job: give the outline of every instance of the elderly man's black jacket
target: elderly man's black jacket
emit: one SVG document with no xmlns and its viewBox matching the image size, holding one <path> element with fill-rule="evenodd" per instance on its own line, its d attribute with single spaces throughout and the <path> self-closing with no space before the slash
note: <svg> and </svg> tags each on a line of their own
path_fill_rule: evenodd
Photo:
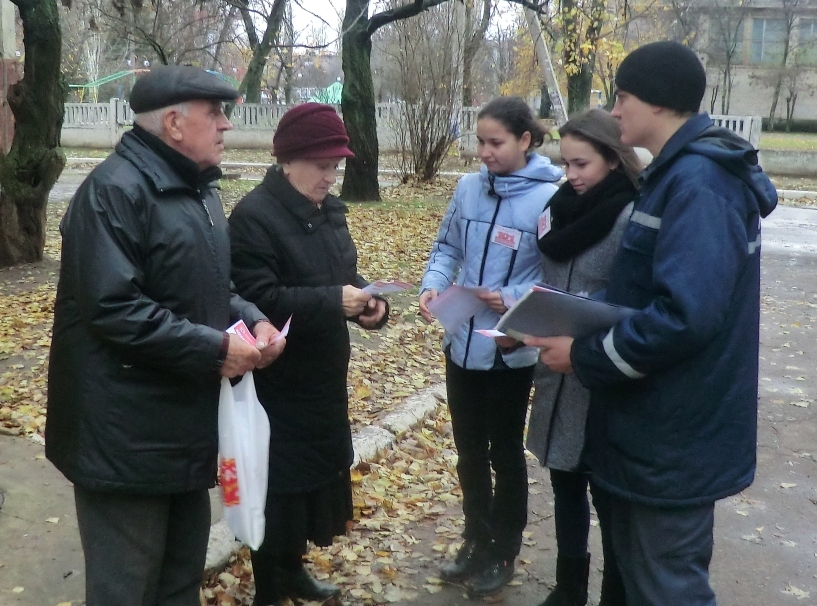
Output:
<svg viewBox="0 0 817 606">
<path fill-rule="evenodd" d="M 357 252 L 346 223 L 346 206 L 334 196 L 326 196 L 321 209 L 293 188 L 275 165 L 268 172 L 263 182 L 238 203 L 229 219 L 232 250 L 232 274 L 238 293 L 252 302 L 280 328 L 291 314 L 292 320 L 286 348 L 273 365 L 254 374 L 259 399 L 269 415 L 271 428 L 269 490 L 276 494 L 308 491 L 334 479 L 352 463 L 352 448 L 347 409 L 347 372 L 350 355 L 349 334 L 342 306 L 342 285 L 366 286 L 367 282 L 357 274 Z"/>
<path fill-rule="evenodd" d="M 92 172 L 77 191 L 62 222 L 63 245 L 50 361 L 46 455 L 69 480 L 90 490 L 152 494 L 166 494 L 208 488 L 215 483 L 217 456 L 217 414 L 220 380 L 216 365 L 225 329 L 239 317 L 250 325 L 263 317 L 257 308 L 231 293 L 228 227 L 217 192 L 209 181 L 221 174 L 216 170 L 199 176 L 196 165 L 139 128 L 139 134 L 126 133 L 114 153 Z"/>
</svg>

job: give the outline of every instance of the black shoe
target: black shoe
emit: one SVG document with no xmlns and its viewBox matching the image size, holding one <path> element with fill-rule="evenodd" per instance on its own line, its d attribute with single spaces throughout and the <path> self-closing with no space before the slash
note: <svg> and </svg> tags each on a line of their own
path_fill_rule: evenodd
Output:
<svg viewBox="0 0 817 606">
<path fill-rule="evenodd" d="M 626 606 L 626 599 L 624 586 L 620 573 L 614 565 L 609 567 L 606 561 L 601 584 L 601 592 L 599 606 Z"/>
<path fill-rule="evenodd" d="M 539 606 L 586 606 L 588 598 L 588 583 L 590 555 L 588 554 L 583 558 L 571 558 L 557 555 L 556 585 L 554 589 Z"/>
<path fill-rule="evenodd" d="M 472 539 L 468 539 L 463 544 L 460 549 L 454 562 L 445 564 L 440 568 L 439 577 L 443 582 L 458 584 L 477 573 L 483 569 L 487 560 L 488 548 L 485 542 Z"/>
<path fill-rule="evenodd" d="M 491 595 L 500 591 L 512 578 L 514 574 L 514 564 L 513 560 L 496 560 L 494 559 L 480 572 L 465 583 L 466 590 L 469 598 L 474 599 Z"/>
<path fill-rule="evenodd" d="M 342 590 L 336 585 L 319 581 L 311 576 L 305 568 L 302 566 L 293 570 L 276 568 L 276 576 L 281 588 L 281 593 L 286 597 L 308 601 L 324 601 L 330 598 L 339 598 Z"/>
</svg>

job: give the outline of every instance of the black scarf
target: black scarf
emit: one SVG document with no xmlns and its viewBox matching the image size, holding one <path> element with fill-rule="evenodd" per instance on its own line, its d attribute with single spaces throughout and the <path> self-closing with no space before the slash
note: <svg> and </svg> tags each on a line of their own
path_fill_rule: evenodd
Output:
<svg viewBox="0 0 817 606">
<path fill-rule="evenodd" d="M 561 262 L 568 261 L 600 241 L 609 234 L 622 210 L 635 198 L 636 188 L 623 172 L 613 171 L 606 178 L 583 194 L 578 194 L 570 183 L 564 183 L 549 201 L 546 207 L 551 210 L 551 230 L 537 241 L 542 253 L 554 261 Z"/>
<path fill-rule="evenodd" d="M 218 165 L 201 170 L 196 162 L 180 152 L 172 148 L 159 138 L 135 123 L 132 132 L 167 163 L 176 174 L 188 185 L 196 191 L 200 191 L 211 183 L 221 178 L 222 172 Z"/>
</svg>

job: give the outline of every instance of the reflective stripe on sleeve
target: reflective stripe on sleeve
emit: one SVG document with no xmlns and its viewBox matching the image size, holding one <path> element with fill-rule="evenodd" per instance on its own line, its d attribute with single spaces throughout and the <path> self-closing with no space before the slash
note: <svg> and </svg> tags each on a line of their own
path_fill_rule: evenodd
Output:
<svg viewBox="0 0 817 606">
<path fill-rule="evenodd" d="M 749 242 L 748 247 L 748 253 L 751 255 L 755 253 L 759 249 L 761 245 L 761 235 L 762 234 L 758 233 L 756 240 L 752 242 Z"/>
<path fill-rule="evenodd" d="M 650 215 L 641 211 L 634 211 L 631 216 L 631 221 L 652 229 L 659 229 L 661 224 L 661 217 L 658 217 Z"/>
<path fill-rule="evenodd" d="M 603 341 L 603 347 L 605 352 L 613 363 L 623 374 L 632 379 L 639 379 L 645 377 L 646 375 L 637 371 L 623 359 L 615 349 L 613 333 L 614 328 L 611 328 Z"/>
</svg>

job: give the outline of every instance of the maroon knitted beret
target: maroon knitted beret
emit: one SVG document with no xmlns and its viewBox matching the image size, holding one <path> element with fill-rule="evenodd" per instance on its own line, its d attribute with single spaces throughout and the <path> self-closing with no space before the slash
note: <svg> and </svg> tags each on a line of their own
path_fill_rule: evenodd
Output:
<svg viewBox="0 0 817 606">
<path fill-rule="evenodd" d="M 277 157 L 279 163 L 287 162 L 298 159 L 323 159 L 345 157 L 354 157 L 354 153 L 348 148 L 349 140 L 343 122 L 332 106 L 311 102 L 295 106 L 284 114 L 280 120 L 273 138 L 273 155 Z"/>
</svg>

